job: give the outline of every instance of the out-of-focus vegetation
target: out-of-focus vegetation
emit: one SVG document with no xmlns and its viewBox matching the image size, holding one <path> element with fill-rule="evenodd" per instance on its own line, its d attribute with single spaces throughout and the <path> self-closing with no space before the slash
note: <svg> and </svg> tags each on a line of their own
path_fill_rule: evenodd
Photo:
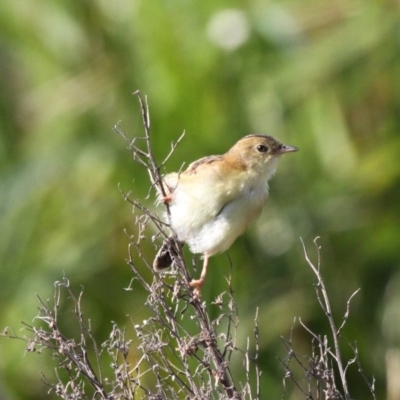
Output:
<svg viewBox="0 0 400 400">
<path fill-rule="evenodd" d="M 259 306 L 263 393 L 272 399 L 281 397 L 283 370 L 276 357 L 286 355 L 278 335 L 288 335 L 294 318 L 299 315 L 315 332 L 328 332 L 312 288 L 314 278 L 304 260 L 299 236 L 311 245 L 313 237 L 321 235 L 323 275 L 338 319 L 344 314 L 348 297 L 359 287 L 343 337 L 352 345 L 356 341 L 366 375 L 376 377 L 377 398 L 399 399 L 400 389 L 395 385 L 400 365 L 399 263 L 400 255 L 400 11 L 395 1 L 234 1 L 137 1 L 133 0 L 60 2 L 0 1 L 0 276 L 1 324 L 19 331 L 21 319 L 30 323 L 36 312 L 36 293 L 44 298 L 53 296 L 53 282 L 66 274 L 73 285 L 84 287 L 83 307 L 99 340 L 107 338 L 114 320 L 133 334 L 132 323 L 147 317 L 144 295 L 138 286 L 126 292 L 132 275 L 125 262 L 128 242 L 123 230 L 134 232 L 134 219 L 117 186 L 144 200 L 150 184 L 146 172 L 133 162 L 124 141 L 111 131 L 117 120 L 129 136 L 143 135 L 137 99 L 130 94 L 138 88 L 149 97 L 156 157 L 161 160 L 169 151 L 170 142 L 186 130 L 185 138 L 166 167 L 169 172 L 204 155 L 224 152 L 239 138 L 250 133 L 268 133 L 302 150 L 283 159 L 271 186 L 271 198 L 259 222 L 232 246 L 233 279 L 243 345 L 252 333 L 255 307 Z M 44 399 L 47 389 L 40 381 L 39 370 L 50 376 L 54 372 L 49 354 L 24 356 L 24 343 L 2 339 L 0 345 L 0 397 L 7 399 Z M 226 253 L 213 258 L 203 296 L 208 301 L 225 288 L 230 263 Z M 368 390 L 355 368 L 348 369 L 350 392 L 353 398 L 367 398 Z M 305 354 L 309 351 L 309 338 L 297 327 L 293 332 Z M 66 332 L 71 309 L 63 309 Z M 148 258 L 156 251 L 149 238 Z M 352 356 L 351 347 L 344 348 L 347 358 Z"/>
</svg>

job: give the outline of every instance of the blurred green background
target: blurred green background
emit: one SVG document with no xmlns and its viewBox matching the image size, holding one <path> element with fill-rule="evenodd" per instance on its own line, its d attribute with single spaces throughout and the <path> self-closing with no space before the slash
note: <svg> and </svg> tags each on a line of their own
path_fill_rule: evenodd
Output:
<svg viewBox="0 0 400 400">
<path fill-rule="evenodd" d="M 357 344 L 366 376 L 375 376 L 377 398 L 400 399 L 399 377 L 400 365 L 400 17 L 398 1 L 251 0 L 247 1 L 120 0 L 76 1 L 0 1 L 0 305 L 0 327 L 8 326 L 23 336 L 20 320 L 31 323 L 38 307 L 36 293 L 44 299 L 53 297 L 54 282 L 66 274 L 77 291 L 84 287 L 84 309 L 99 340 L 107 338 L 114 320 L 131 331 L 132 322 L 147 316 L 142 288 L 125 291 L 132 276 L 126 263 L 127 239 L 124 230 L 135 232 L 131 206 L 123 200 L 118 187 L 151 205 L 155 197 L 145 200 L 149 186 L 148 174 L 133 161 L 125 142 L 111 130 L 118 120 L 129 138 L 143 134 L 139 105 L 132 93 L 139 88 L 149 98 L 155 154 L 160 161 L 169 152 L 171 142 L 185 130 L 187 135 L 166 167 L 168 172 L 205 155 L 223 153 L 241 137 L 250 133 L 267 133 L 302 150 L 283 158 L 271 186 L 271 198 L 259 221 L 228 250 L 233 263 L 233 285 L 241 319 L 239 345 L 245 347 L 246 337 L 252 334 L 255 307 L 260 307 L 262 390 L 265 398 L 280 399 L 284 372 L 277 358 L 286 354 L 278 335 L 288 336 L 294 317 L 301 317 L 316 333 L 328 333 L 327 323 L 315 297 L 313 274 L 304 259 L 300 236 L 315 260 L 314 238 L 320 235 L 322 270 L 338 320 L 344 314 L 348 297 L 359 287 L 362 291 L 353 299 L 350 318 L 343 333 L 345 358 L 353 356 L 349 344 Z M 24 342 L 0 339 L 0 399 L 50 399 L 38 371 L 50 376 L 55 371 L 49 355 L 24 354 Z M 203 297 L 209 302 L 227 286 L 224 277 L 231 271 L 226 253 L 212 258 Z M 353 398 L 370 398 L 356 367 L 349 368 L 349 390 Z M 308 335 L 296 325 L 293 335 L 303 355 L 310 352 Z M 64 308 L 64 324 L 73 319 L 72 308 Z M 149 261 L 156 249 L 148 245 Z"/>
</svg>

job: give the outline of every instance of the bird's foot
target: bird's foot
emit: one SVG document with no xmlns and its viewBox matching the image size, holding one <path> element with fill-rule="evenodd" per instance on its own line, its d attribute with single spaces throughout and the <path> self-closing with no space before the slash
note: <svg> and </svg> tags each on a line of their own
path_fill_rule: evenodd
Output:
<svg viewBox="0 0 400 400">
<path fill-rule="evenodd" d="M 172 195 L 167 195 L 163 197 L 162 196 L 162 201 L 164 204 L 168 204 L 171 203 L 173 198 L 172 199 Z"/>
<path fill-rule="evenodd" d="M 193 293 L 194 298 L 196 299 L 200 299 L 201 297 L 201 289 L 204 284 L 205 280 L 206 279 L 199 279 L 197 280 L 192 280 L 189 285 L 190 285 L 190 287 L 194 288 Z"/>
</svg>

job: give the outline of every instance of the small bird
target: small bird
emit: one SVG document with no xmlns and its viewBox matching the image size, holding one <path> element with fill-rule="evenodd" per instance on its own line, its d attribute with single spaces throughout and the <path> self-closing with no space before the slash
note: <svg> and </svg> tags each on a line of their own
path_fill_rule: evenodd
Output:
<svg viewBox="0 0 400 400">
<path fill-rule="evenodd" d="M 298 151 L 297 147 L 284 145 L 270 135 L 254 134 L 243 137 L 225 154 L 204 157 L 190 164 L 186 170 L 182 172 L 168 174 L 163 177 L 165 196 L 159 195 L 159 201 L 169 204 L 170 216 L 170 226 L 174 235 L 180 242 L 188 244 L 191 252 L 195 254 L 203 254 L 204 258 L 203 268 L 199 279 L 190 281 L 190 286 L 194 288 L 194 297 L 200 297 L 201 289 L 205 281 L 209 259 L 212 256 L 228 249 L 259 215 L 267 200 L 269 188 L 268 181 L 275 173 L 280 156 L 286 153 Z M 158 271 L 168 268 L 172 262 L 171 248 L 166 240 L 159 251 L 153 263 L 153 268 Z"/>
</svg>

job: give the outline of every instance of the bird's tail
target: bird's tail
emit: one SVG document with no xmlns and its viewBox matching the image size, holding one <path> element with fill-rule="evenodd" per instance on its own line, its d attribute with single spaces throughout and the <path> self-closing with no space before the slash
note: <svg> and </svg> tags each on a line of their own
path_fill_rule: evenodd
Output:
<svg viewBox="0 0 400 400">
<path fill-rule="evenodd" d="M 168 268 L 172 265 L 173 258 L 177 256 L 177 252 L 174 245 L 171 242 L 172 237 L 170 237 L 165 239 L 155 258 L 153 262 L 153 269 L 158 272 L 162 271 Z"/>
</svg>

